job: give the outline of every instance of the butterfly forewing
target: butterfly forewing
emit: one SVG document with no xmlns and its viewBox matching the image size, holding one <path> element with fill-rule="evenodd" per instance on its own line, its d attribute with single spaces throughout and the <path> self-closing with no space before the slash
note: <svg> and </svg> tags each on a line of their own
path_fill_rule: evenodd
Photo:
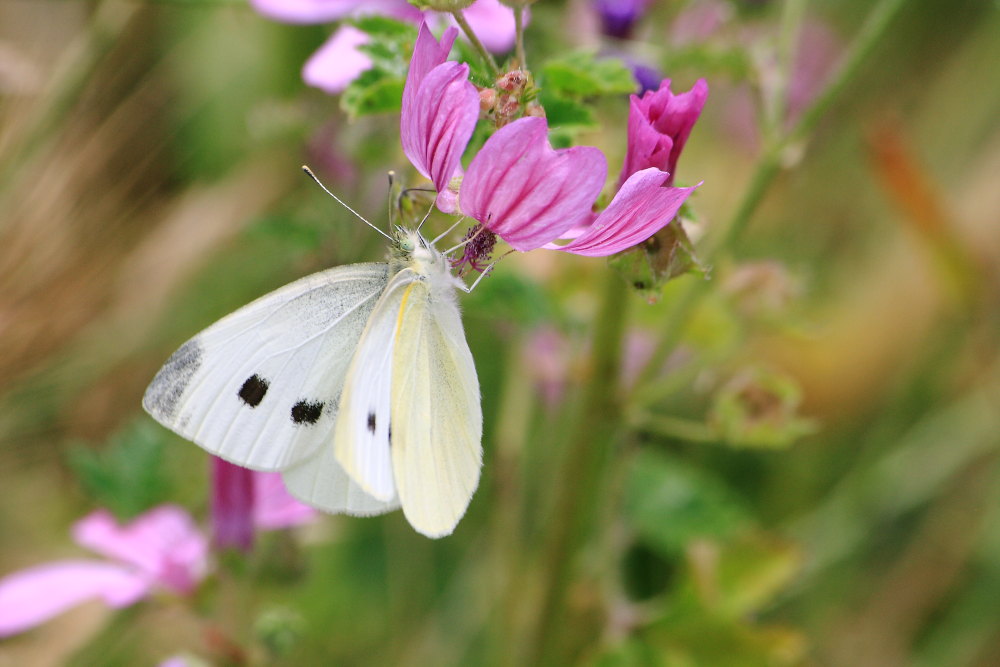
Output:
<svg viewBox="0 0 1000 667">
<path fill-rule="evenodd" d="M 329 446 L 343 383 L 354 348 L 388 280 L 388 265 L 372 262 L 335 268 L 302 278 L 241 308 L 192 338 L 171 357 L 148 387 L 142 404 L 157 421 L 214 454 L 238 464 L 261 470 L 281 470 L 316 453 L 323 444 Z"/>
<path fill-rule="evenodd" d="M 353 479 L 375 498 L 386 501 L 396 496 L 390 453 L 392 431 L 390 408 L 393 350 L 401 303 L 410 285 L 420 277 L 411 269 L 402 269 L 390 280 L 367 324 L 349 368 L 345 382 L 341 408 L 334 430 L 335 453 L 338 461 Z"/>
<path fill-rule="evenodd" d="M 433 537 L 450 534 L 465 511 L 479 480 L 482 455 L 481 445 L 482 421 L 478 381 L 471 353 L 465 338 L 450 276 L 440 276 L 441 280 L 414 282 L 407 286 L 401 302 L 393 352 L 391 403 L 393 469 L 397 492 L 407 519 L 420 533 Z"/>
</svg>

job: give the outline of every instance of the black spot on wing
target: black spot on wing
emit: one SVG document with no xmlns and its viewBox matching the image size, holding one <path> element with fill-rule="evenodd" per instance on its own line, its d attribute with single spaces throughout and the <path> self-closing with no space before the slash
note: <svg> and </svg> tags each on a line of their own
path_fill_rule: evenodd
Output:
<svg viewBox="0 0 1000 667">
<path fill-rule="evenodd" d="M 390 448 L 392 445 L 392 432 L 391 423 L 390 423 L 387 430 L 387 441 Z"/>
<path fill-rule="evenodd" d="M 269 381 L 256 374 L 254 374 L 244 382 L 238 393 L 238 397 L 247 405 L 252 408 L 258 406 L 262 401 L 269 387 Z"/>
<path fill-rule="evenodd" d="M 294 424 L 316 424 L 322 413 L 324 406 L 324 402 L 300 400 L 291 407 L 291 418 Z"/>
<path fill-rule="evenodd" d="M 178 406 L 185 390 L 202 364 L 203 350 L 197 338 L 195 338 L 182 345 L 166 362 L 154 378 L 147 389 L 143 399 L 143 404 L 147 411 L 159 420 L 173 420 Z"/>
<path fill-rule="evenodd" d="M 367 427 L 370 433 L 374 435 L 376 428 L 376 416 L 374 412 L 369 412 L 367 419 Z"/>
</svg>

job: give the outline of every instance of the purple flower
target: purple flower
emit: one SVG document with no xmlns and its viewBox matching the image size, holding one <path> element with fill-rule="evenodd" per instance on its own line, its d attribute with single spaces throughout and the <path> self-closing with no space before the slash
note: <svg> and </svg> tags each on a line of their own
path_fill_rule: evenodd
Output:
<svg viewBox="0 0 1000 667">
<path fill-rule="evenodd" d="M 708 94 L 708 87 L 704 79 L 699 79 L 690 91 L 675 95 L 670 91 L 670 79 L 664 79 L 658 90 L 646 92 L 641 98 L 634 95 L 630 98 L 627 151 L 619 181 L 623 183 L 634 173 L 650 167 L 655 167 L 669 174 L 668 184 L 673 182 L 677 162 L 690 133 L 702 110 Z"/>
<path fill-rule="evenodd" d="M 133 604 L 156 588 L 162 588 L 181 594 L 191 593 L 207 571 L 207 543 L 188 514 L 179 507 L 164 505 L 149 511 L 123 526 L 119 525 L 112 515 L 104 510 L 98 510 L 76 523 L 72 534 L 77 543 L 109 559 L 105 561 L 85 560 L 68 560 L 39 565 L 0 579 L 0 637 L 15 634 L 34 627 L 87 600 L 100 597 L 110 606 L 118 608 Z"/>
<path fill-rule="evenodd" d="M 440 42 L 436 41 L 424 22 L 419 29 L 403 94 L 401 120 L 401 139 L 404 152 L 421 174 L 433 181 L 438 193 L 438 207 L 443 211 L 452 213 L 455 209 L 454 195 L 448 187 L 451 180 L 461 169 L 460 160 L 474 130 L 479 112 L 479 96 L 475 88 L 468 80 L 469 66 L 445 61 L 457 34 L 455 27 L 446 30 Z"/>
<path fill-rule="evenodd" d="M 602 189 L 607 173 L 606 159 L 599 149 L 585 146 L 554 151 L 547 140 L 547 122 L 543 118 L 525 117 L 508 124 L 492 135 L 471 162 L 462 182 L 459 201 L 463 213 L 477 220 L 516 249 L 526 251 L 543 246 L 573 228 L 587 224 L 591 216 L 591 207 Z"/>
<path fill-rule="evenodd" d="M 252 6 L 260 13 L 270 18 L 284 22 L 305 24 L 329 22 L 364 14 L 381 14 L 418 24 L 426 17 L 440 16 L 452 23 L 450 15 L 433 12 L 421 12 L 404 0 L 250 0 Z M 340 92 L 362 72 L 371 67 L 371 59 L 357 48 L 368 41 L 367 35 L 351 26 L 341 26 L 333 35 L 306 63 L 303 70 L 303 78 L 308 84 L 332 94 Z M 487 48 L 495 52 L 504 52 L 512 47 L 515 35 L 513 12 L 496 0 L 479 0 L 462 12 L 476 34 Z"/>
<path fill-rule="evenodd" d="M 601 21 L 602 33 L 620 39 L 626 39 L 631 36 L 633 25 L 642 16 L 645 11 L 647 0 L 591 0 L 593 5 Z"/>
<path fill-rule="evenodd" d="M 553 151 L 547 140 L 547 122 L 541 118 L 522 118 L 502 128 L 491 137 L 472 161 L 462 183 L 459 202 L 463 213 L 474 218 L 517 250 L 525 251 L 541 247 L 589 256 L 605 256 L 619 252 L 645 240 L 669 223 L 694 188 L 668 187 L 669 174 L 654 168 L 648 168 L 628 178 L 607 208 L 595 217 L 592 208 L 606 178 L 606 161 L 600 150 L 586 146 Z M 553 241 L 566 237 L 574 239 L 567 245 L 558 247 Z"/>
<path fill-rule="evenodd" d="M 280 473 L 257 472 L 235 465 L 217 457 L 212 457 L 212 513 L 213 543 L 216 548 L 235 548 L 248 552 L 253 544 L 255 529 L 271 530 L 302 524 L 314 518 L 316 511 L 294 499 L 285 489 Z"/>
</svg>

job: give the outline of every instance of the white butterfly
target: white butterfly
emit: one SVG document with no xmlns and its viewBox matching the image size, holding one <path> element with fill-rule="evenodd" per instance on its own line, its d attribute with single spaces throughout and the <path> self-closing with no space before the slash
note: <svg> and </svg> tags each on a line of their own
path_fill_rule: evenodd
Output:
<svg viewBox="0 0 1000 667">
<path fill-rule="evenodd" d="M 145 409 L 161 424 L 225 460 L 256 470 L 281 471 L 288 490 L 305 503 L 335 514 L 374 515 L 401 508 L 414 529 L 432 538 L 450 534 L 465 511 L 480 478 L 482 418 L 477 374 L 461 323 L 455 289 L 469 289 L 451 273 L 447 258 L 417 232 L 397 228 L 391 240 L 388 262 L 346 265 L 310 275 L 264 296 L 220 320 L 184 344 L 156 375 L 142 399 Z"/>
</svg>

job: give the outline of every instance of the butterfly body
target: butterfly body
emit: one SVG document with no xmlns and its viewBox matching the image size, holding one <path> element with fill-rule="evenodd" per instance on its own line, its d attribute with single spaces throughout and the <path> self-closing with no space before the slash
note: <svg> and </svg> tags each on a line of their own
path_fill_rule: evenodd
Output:
<svg viewBox="0 0 1000 667">
<path fill-rule="evenodd" d="M 337 267 L 300 279 L 237 310 L 188 341 L 169 359 L 148 387 L 142 404 L 157 421 L 216 455 L 252 469 L 280 471 L 291 494 L 322 510 L 362 515 L 383 513 L 400 507 L 417 531 L 433 537 L 449 534 L 464 512 L 480 478 L 482 418 L 477 377 L 461 324 L 455 291 L 462 283 L 451 274 L 448 260 L 415 231 L 398 229 L 390 246 L 388 262 Z"/>
</svg>

